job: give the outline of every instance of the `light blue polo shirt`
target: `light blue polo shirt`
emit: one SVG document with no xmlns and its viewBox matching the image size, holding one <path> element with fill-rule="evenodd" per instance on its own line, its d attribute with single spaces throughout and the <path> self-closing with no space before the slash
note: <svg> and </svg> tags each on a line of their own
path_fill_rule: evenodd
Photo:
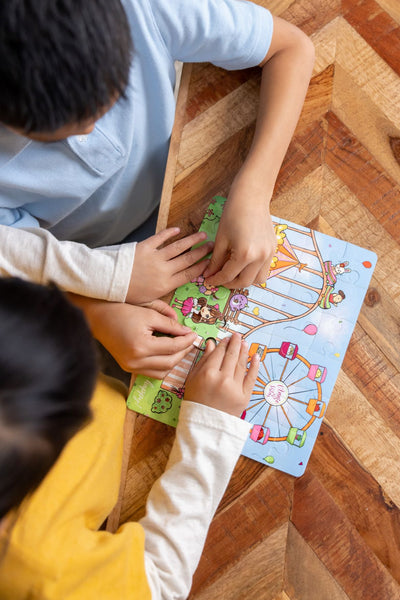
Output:
<svg viewBox="0 0 400 600">
<path fill-rule="evenodd" d="M 45 227 L 60 240 L 78 241 L 93 247 L 117 243 L 146 220 L 160 200 L 164 172 L 175 111 L 174 88 L 175 78 L 174 61 L 193 62 L 210 62 L 227 69 L 240 69 L 255 66 L 263 60 L 270 45 L 272 34 L 272 16 L 267 10 L 246 0 L 125 0 L 124 4 L 131 27 L 134 49 L 126 100 L 121 100 L 97 122 L 93 132 L 85 136 L 73 136 L 59 142 L 41 143 L 20 136 L 0 125 L 0 224 L 18 227 Z"/>
</svg>

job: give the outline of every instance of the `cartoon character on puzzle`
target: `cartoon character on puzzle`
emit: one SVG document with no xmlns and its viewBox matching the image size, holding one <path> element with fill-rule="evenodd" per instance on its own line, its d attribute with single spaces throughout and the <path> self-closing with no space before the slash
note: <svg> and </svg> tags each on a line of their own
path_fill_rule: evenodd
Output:
<svg viewBox="0 0 400 600">
<path fill-rule="evenodd" d="M 335 285 L 337 281 L 337 276 L 346 273 L 350 273 L 351 269 L 347 268 L 348 261 L 334 265 L 331 261 L 324 261 L 324 265 L 326 280 L 326 287 L 321 296 L 319 306 L 324 309 L 328 309 L 333 306 L 337 307 L 346 297 L 342 290 L 335 292 Z"/>
<path fill-rule="evenodd" d="M 217 299 L 217 295 L 216 295 L 219 289 L 219 287 L 213 286 L 205 282 L 205 279 L 203 275 L 201 275 L 196 278 L 192 279 L 191 282 L 196 284 L 200 293 L 205 295 L 207 296 L 211 296 L 216 299 Z"/>
<path fill-rule="evenodd" d="M 198 298 L 190 296 L 183 300 L 175 298 L 172 307 L 179 308 L 182 314 L 185 319 L 191 319 L 195 323 L 202 323 L 215 324 L 218 320 L 223 321 L 223 316 L 220 311 L 218 304 L 209 304 L 207 298 L 202 297 Z"/>
</svg>

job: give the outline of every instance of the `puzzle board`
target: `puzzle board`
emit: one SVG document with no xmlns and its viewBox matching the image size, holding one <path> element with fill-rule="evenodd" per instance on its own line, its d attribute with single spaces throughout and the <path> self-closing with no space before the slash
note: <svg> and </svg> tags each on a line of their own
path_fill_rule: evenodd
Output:
<svg viewBox="0 0 400 600">
<path fill-rule="evenodd" d="M 258 375 L 249 404 L 242 417 L 253 425 L 242 452 L 245 456 L 295 476 L 303 475 L 313 447 L 376 263 L 376 255 L 371 251 L 278 218 L 273 218 L 278 245 L 269 276 L 264 284 L 233 290 L 205 286 L 202 276 L 177 289 L 171 302 L 177 313 L 179 321 L 189 326 L 198 333 L 201 348 L 209 337 L 219 340 L 239 331 L 249 344 L 249 359 L 256 351 L 261 358 Z M 201 349 L 195 348 L 161 381 L 138 375 L 128 398 L 128 408 L 176 427 L 187 374 L 202 354 Z M 207 232 L 209 241 L 215 237 L 225 198 L 215 197 L 207 209 L 200 229 Z"/>
</svg>

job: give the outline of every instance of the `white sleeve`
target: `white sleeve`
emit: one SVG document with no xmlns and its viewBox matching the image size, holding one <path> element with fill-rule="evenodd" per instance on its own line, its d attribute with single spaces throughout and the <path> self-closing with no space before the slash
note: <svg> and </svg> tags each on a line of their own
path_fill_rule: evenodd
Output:
<svg viewBox="0 0 400 600">
<path fill-rule="evenodd" d="M 250 424 L 238 418 L 204 405 L 183 401 L 174 443 L 165 472 L 156 482 L 150 492 L 146 507 L 146 515 L 140 522 L 145 530 L 145 565 L 153 600 L 185 600 L 190 592 L 192 577 L 200 559 L 210 523 L 226 488 L 249 431 Z"/>
<path fill-rule="evenodd" d="M 43 284 L 54 281 L 61 289 L 81 295 L 111 301 L 125 302 L 131 274 L 135 251 L 136 243 L 92 249 L 80 243 L 68 241 L 59 241 L 49 232 L 41 228 L 30 228 L 22 229 L 0 224 L 0 275 L 19 277 Z"/>
</svg>

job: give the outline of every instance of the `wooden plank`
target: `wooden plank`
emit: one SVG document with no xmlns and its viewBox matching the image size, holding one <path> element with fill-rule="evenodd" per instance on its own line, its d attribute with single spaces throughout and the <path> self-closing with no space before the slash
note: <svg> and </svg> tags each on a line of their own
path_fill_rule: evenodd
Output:
<svg viewBox="0 0 400 600">
<path fill-rule="evenodd" d="M 386 172 L 396 185 L 400 185 L 400 171 L 398 159 L 391 146 L 391 139 L 395 139 L 400 136 L 400 131 L 385 115 L 380 106 L 373 102 L 369 95 L 359 88 L 354 82 L 350 73 L 336 64 L 332 102 L 332 111 L 350 132 L 352 137 L 356 139 L 368 152 L 380 166 L 380 170 Z"/>
<path fill-rule="evenodd" d="M 292 597 L 289 597 L 287 593 L 284 591 L 281 592 L 277 595 L 274 600 L 296 600 Z"/>
<path fill-rule="evenodd" d="M 259 477 L 254 478 L 251 469 L 255 467 L 249 459 L 241 457 L 228 490 L 228 497 L 238 485 L 237 478 L 241 480 L 242 491 L 237 499 L 228 503 L 223 499 L 221 507 L 211 525 L 205 546 L 204 553 L 194 578 L 194 591 L 199 590 L 221 572 L 247 554 L 252 547 L 270 537 L 272 533 L 278 530 L 287 523 L 289 516 L 291 503 L 290 498 L 293 488 L 293 480 L 282 473 L 268 468 L 260 469 L 256 468 Z"/>
<path fill-rule="evenodd" d="M 258 111 L 259 99 L 260 71 L 258 76 L 248 80 L 235 90 L 224 97 L 211 107 L 186 124 L 183 130 L 176 174 L 178 175 L 193 164 L 201 164 L 201 159 L 213 152 L 225 141 L 242 128 L 254 122 Z"/>
<path fill-rule="evenodd" d="M 351 74 L 355 84 L 370 96 L 371 100 L 379 106 L 389 120 L 396 126 L 400 127 L 400 116 L 398 108 L 400 103 L 400 83 L 398 75 L 374 50 L 365 40 L 362 36 L 357 33 L 345 19 L 341 18 L 338 20 L 337 37 L 336 61 L 342 68 Z"/>
<path fill-rule="evenodd" d="M 400 76 L 400 27 L 390 15 L 381 8 L 378 3 L 373 0 L 362 0 L 355 3 L 354 0 L 343 0 L 342 7 L 344 17 L 349 23 L 383 59 Z"/>
<path fill-rule="evenodd" d="M 322 194 L 323 184 L 323 168 L 319 167 L 304 176 L 304 178 L 291 186 L 282 193 L 274 196 L 271 205 L 271 214 L 290 221 L 306 226 L 318 218 L 320 207 L 320 199 Z"/>
<path fill-rule="evenodd" d="M 376 409 L 395 434 L 400 431 L 400 414 L 398 408 L 398 391 L 400 383 L 400 366 L 398 362 L 399 347 L 394 348 L 394 357 L 390 355 L 390 348 L 381 342 L 377 324 L 377 329 L 368 327 L 369 323 L 368 318 L 363 316 L 356 328 L 349 345 L 343 364 L 344 371 L 372 406 Z M 370 331 L 369 336 L 365 330 L 364 323 Z M 387 325 L 383 323 L 382 328 L 385 332 Z M 380 346 L 385 346 L 383 353 Z M 383 354 L 386 350 L 388 358 Z M 373 335 L 376 329 L 377 335 Z M 384 307 L 381 312 L 384 314 Z"/>
<path fill-rule="evenodd" d="M 352 186 L 351 178 L 345 165 L 340 171 L 341 176 L 345 173 L 346 185 L 330 168 L 325 168 L 323 196 L 321 204 L 321 215 L 335 230 L 338 237 L 361 246 L 375 251 L 378 256 L 378 265 L 374 273 L 375 278 L 397 306 L 400 306 L 400 283 L 398 278 L 394 276 L 400 263 L 400 248 L 391 235 L 377 220 L 375 216 L 360 201 L 359 196 L 367 195 L 367 185 L 363 175 L 359 178 L 364 184 L 364 189 L 358 190 L 358 196 L 354 195 L 347 185 Z M 372 184 L 370 190 L 372 197 L 377 193 Z M 392 188 L 388 185 L 388 194 L 391 198 Z M 365 168 L 369 171 L 370 165 L 367 164 Z M 378 192 L 379 199 L 383 195 Z M 331 159 L 327 157 L 327 163 Z M 360 165 L 364 163 L 360 159 Z M 386 183 L 382 186 L 386 189 Z M 389 338 L 391 333 L 387 332 Z M 395 209 L 395 202 L 392 207 Z"/>
<path fill-rule="evenodd" d="M 332 96 L 335 70 L 333 65 L 328 65 L 325 69 L 312 77 L 310 83 L 296 130 L 293 139 L 294 141 L 301 131 L 302 132 L 310 128 L 323 118 L 330 108 L 332 103 Z"/>
<path fill-rule="evenodd" d="M 385 491 L 388 500 L 400 507 L 400 480 L 399 475 L 400 453 L 400 439 L 387 424 L 377 411 L 372 407 L 345 373 L 341 371 L 335 385 L 325 419 L 333 428 L 342 441 L 348 446 L 359 461 L 366 468 Z"/>
<path fill-rule="evenodd" d="M 250 549 L 240 562 L 240 569 L 234 564 L 221 573 L 215 582 L 207 583 L 199 590 L 195 583 L 189 598 L 193 600 L 241 600 L 252 597 L 265 600 L 273 600 L 282 589 L 283 571 L 288 524 L 285 523 L 262 542 Z"/>
<path fill-rule="evenodd" d="M 324 124 L 317 120 L 307 129 L 303 132 L 296 135 L 290 144 L 276 182 L 274 194 L 279 194 L 300 182 L 310 173 L 322 165 L 323 159 L 326 134 Z"/>
<path fill-rule="evenodd" d="M 337 35 L 337 31 L 339 18 L 336 18 L 326 24 L 323 28 L 318 30 L 310 36 L 310 37 L 314 44 L 315 48 L 315 62 L 313 71 L 313 75 L 319 74 L 329 66 L 334 64 L 336 55 Z"/>
<path fill-rule="evenodd" d="M 285 580 L 284 584 L 285 590 L 289 595 L 292 600 L 320 600 L 323 598 L 329 598 L 329 600 L 350 600 L 348 596 L 337 583 L 329 571 L 312 550 L 293 525 L 289 523 L 285 570 Z"/>
<path fill-rule="evenodd" d="M 296 482 L 293 499 L 292 522 L 300 534 L 351 600 L 374 600 L 378 598 L 392 599 L 400 597 L 400 586 L 365 543 L 356 529 L 349 521 L 324 488 L 313 475 L 310 470 Z"/>
<path fill-rule="evenodd" d="M 290 6 L 280 16 L 286 20 L 300 27 L 307 35 L 311 35 L 322 28 L 341 14 L 341 0 L 304 0 L 299 2 L 292 2 Z"/>
<path fill-rule="evenodd" d="M 185 119 L 189 85 L 191 76 L 192 64 L 185 64 L 182 71 L 177 102 L 175 118 L 170 144 L 166 168 L 166 172 L 164 180 L 156 229 L 159 231 L 166 228 L 167 224 L 171 198 L 175 177 L 175 172 L 181 137 Z"/>
<path fill-rule="evenodd" d="M 185 232 L 192 232 L 199 227 L 205 211 L 213 195 L 218 193 L 227 194 L 234 176 L 240 168 L 245 158 L 246 150 L 251 143 L 254 132 L 254 123 L 243 128 L 224 142 L 215 151 L 192 170 L 190 172 L 186 171 L 176 178 L 173 199 L 169 215 L 169 223 L 178 223 L 183 227 Z"/>
<path fill-rule="evenodd" d="M 388 570 L 396 581 L 400 582 L 400 511 L 386 495 L 384 490 L 364 466 L 343 442 L 336 432 L 332 430 L 328 423 L 324 422 L 321 428 L 319 438 L 312 455 L 308 467 L 313 476 L 317 477 L 319 482 L 361 537 L 366 545 L 371 549 L 380 561 Z M 379 454 L 379 447 L 375 440 L 370 440 L 371 445 L 375 443 Z"/>
<path fill-rule="evenodd" d="M 214 66 L 208 63 L 197 63 L 192 65 L 192 73 L 190 81 L 189 93 L 189 97 L 186 109 L 186 123 L 193 120 L 231 93 L 236 90 L 250 78 L 257 79 L 260 75 L 258 67 L 231 72 Z"/>
<path fill-rule="evenodd" d="M 333 113 L 329 112 L 327 116 L 328 128 L 326 151 L 326 163 L 338 174 L 340 178 L 357 197 L 368 209 L 376 220 L 391 234 L 396 241 L 400 241 L 400 213 L 399 209 L 400 195 L 400 188 L 396 183 L 384 170 L 378 162 L 362 145 Z"/>
<path fill-rule="evenodd" d="M 378 0 L 378 4 L 399 24 L 400 24 L 400 3 L 396 0 Z"/>
</svg>

